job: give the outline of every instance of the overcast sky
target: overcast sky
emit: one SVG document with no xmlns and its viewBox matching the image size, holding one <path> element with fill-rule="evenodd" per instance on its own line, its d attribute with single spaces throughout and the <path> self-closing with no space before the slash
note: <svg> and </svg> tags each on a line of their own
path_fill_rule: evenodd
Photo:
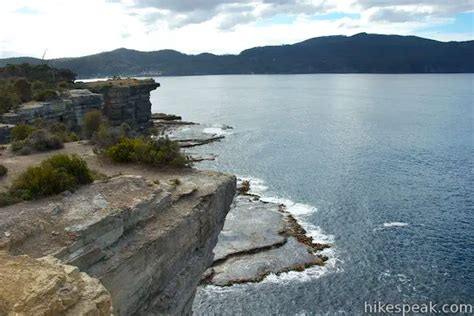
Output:
<svg viewBox="0 0 474 316">
<path fill-rule="evenodd" d="M 123 47 L 146 51 L 165 49 L 174 49 L 186 53 L 210 52 L 218 54 L 239 52 L 244 49 L 255 46 L 293 43 L 317 36 L 342 34 L 351 35 L 361 32 L 410 35 L 416 35 L 441 40 L 474 40 L 473 18 L 474 0 L 180 0 L 0 0 L 0 57 L 23 56 L 41 57 L 47 48 L 46 58 L 82 56 Z"/>
</svg>

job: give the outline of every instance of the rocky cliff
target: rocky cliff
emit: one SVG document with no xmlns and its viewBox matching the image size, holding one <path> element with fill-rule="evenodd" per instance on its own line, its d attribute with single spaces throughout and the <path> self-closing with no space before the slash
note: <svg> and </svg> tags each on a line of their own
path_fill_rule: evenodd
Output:
<svg viewBox="0 0 474 316">
<path fill-rule="evenodd" d="M 143 80 L 131 79 L 112 79 L 114 80 L 101 81 L 77 84 L 81 89 L 69 90 L 58 98 L 53 100 L 42 102 L 33 101 L 23 104 L 17 110 L 0 115 L 0 144 L 8 143 L 11 128 L 19 124 L 30 124 L 39 119 L 49 122 L 63 122 L 70 130 L 79 131 L 85 114 L 94 110 L 101 110 L 111 126 L 119 126 L 123 123 L 127 123 L 131 128 L 141 130 L 146 129 L 152 126 L 150 92 L 161 86 L 152 79 Z"/>
<path fill-rule="evenodd" d="M 111 295 L 114 315 L 190 314 L 193 298 L 202 274 L 213 261 L 213 249 L 234 195 L 235 189 L 235 177 L 212 172 L 189 171 L 179 176 L 179 180 L 152 179 L 154 172 L 149 172 L 147 178 L 140 176 L 119 176 L 84 187 L 73 194 L 69 193 L 43 200 L 19 204 L 0 209 L 0 248 L 10 256 L 26 255 L 30 258 L 39 258 L 49 255 L 59 259 L 61 263 L 74 266 L 101 282 Z M 5 286 L 0 287 L 0 304 L 4 312 L 15 312 L 12 302 L 22 302 L 20 295 L 27 295 L 34 286 L 19 294 L 14 291 L 16 277 L 26 271 L 25 264 L 34 259 L 18 259 L 16 274 L 0 268 L 0 279 Z M 82 287 L 80 278 L 71 281 L 77 289 Z M 53 315 L 55 310 L 49 310 L 35 315 Z M 82 295 L 76 295 L 73 301 L 80 305 Z M 43 273 L 44 267 L 36 263 L 39 272 Z M 94 297 L 105 297 L 96 291 Z M 37 280 L 31 279 L 34 285 Z"/>
<path fill-rule="evenodd" d="M 127 80 L 122 80 L 93 83 L 88 84 L 88 88 L 103 95 L 104 97 L 104 104 L 103 111 L 112 126 L 118 126 L 125 122 L 133 128 L 148 128 L 152 126 L 151 115 L 151 111 L 150 92 L 161 86 L 152 79 L 144 80 L 137 80 L 129 79 Z"/>
<path fill-rule="evenodd" d="M 78 89 L 80 90 L 71 90 L 60 99 L 42 102 L 33 101 L 22 105 L 15 111 L 6 113 L 1 116 L 1 122 L 14 125 L 21 124 L 30 124 L 39 119 L 46 121 L 55 121 L 64 123 L 69 129 L 78 130 L 85 113 L 94 110 L 101 110 L 103 106 L 103 98 L 101 94 L 93 93 L 87 90 Z"/>
</svg>

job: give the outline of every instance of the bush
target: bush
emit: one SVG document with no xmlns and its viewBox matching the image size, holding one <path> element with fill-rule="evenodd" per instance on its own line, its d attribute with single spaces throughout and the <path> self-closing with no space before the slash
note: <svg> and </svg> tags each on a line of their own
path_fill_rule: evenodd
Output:
<svg viewBox="0 0 474 316">
<path fill-rule="evenodd" d="M 4 93 L 0 88 L 0 114 L 3 114 L 11 110 L 15 109 L 19 106 L 20 102 L 16 95 L 11 93 Z"/>
<path fill-rule="evenodd" d="M 161 138 L 155 141 L 151 140 L 147 141 L 137 138 L 122 138 L 117 144 L 107 147 L 104 152 L 105 156 L 116 162 L 134 162 L 143 163 L 160 166 L 169 165 L 178 167 L 182 167 L 190 164 L 189 160 L 180 151 L 178 144 L 166 138 Z"/>
<path fill-rule="evenodd" d="M 35 150 L 40 151 L 45 151 L 57 149 L 60 149 L 64 147 L 63 140 L 59 137 L 46 131 L 41 129 L 42 130 L 37 130 L 32 133 L 28 138 L 28 142 L 31 147 Z"/>
<path fill-rule="evenodd" d="M 37 92 L 33 95 L 33 99 L 36 101 L 40 101 L 41 102 L 58 99 L 58 95 L 56 91 L 48 89 L 44 90 L 42 90 L 38 92 Z"/>
<path fill-rule="evenodd" d="M 93 180 L 91 173 L 85 161 L 81 159 L 76 155 L 69 156 L 60 154 L 43 161 L 37 166 L 30 167 L 16 178 L 15 178 L 9 191 L 11 196 L 28 200 L 55 194 L 74 189 L 81 185 L 91 183 Z"/>
<path fill-rule="evenodd" d="M 5 166 L 0 164 L 0 177 L 2 177 L 6 175 L 8 171 L 8 170 Z"/>
<path fill-rule="evenodd" d="M 22 79 L 17 79 L 14 83 L 14 87 L 17 95 L 19 98 L 21 102 L 27 102 L 32 100 L 32 91 L 30 82 L 25 79 L 21 78 Z"/>
<path fill-rule="evenodd" d="M 68 89 L 69 85 L 66 81 L 62 81 L 58 83 L 57 86 L 60 90 Z"/>
<path fill-rule="evenodd" d="M 26 155 L 30 153 L 31 153 L 31 148 L 28 147 L 28 142 L 25 140 L 18 140 L 20 141 L 15 141 L 11 143 L 11 150 L 16 153 L 18 153 L 22 155 Z"/>
<path fill-rule="evenodd" d="M 33 82 L 31 87 L 32 87 L 33 90 L 44 90 L 46 88 L 46 84 L 44 82 L 38 81 L 37 80 Z"/>
<path fill-rule="evenodd" d="M 94 134 L 98 132 L 100 128 L 104 123 L 103 117 L 101 112 L 97 110 L 92 110 L 94 111 L 87 112 L 84 117 L 82 125 L 82 132 L 84 137 L 88 139 L 91 139 Z"/>
<path fill-rule="evenodd" d="M 30 136 L 32 132 L 36 130 L 36 128 L 30 125 L 24 124 L 19 124 L 14 127 L 11 131 L 11 140 L 14 141 L 20 141 L 24 140 Z"/>
<path fill-rule="evenodd" d="M 49 132 L 44 129 L 35 129 L 26 139 L 13 141 L 11 145 L 11 150 L 22 155 L 26 155 L 31 153 L 33 151 L 47 151 L 51 150 L 60 149 L 64 147 L 63 140 L 60 136 L 53 134 Z"/>
<path fill-rule="evenodd" d="M 141 158 L 137 156 L 137 153 L 143 150 L 142 148 L 146 146 L 145 142 L 141 139 L 137 139 L 123 138 L 118 144 L 110 146 L 105 152 L 106 156 L 116 162 L 136 162 Z"/>
<path fill-rule="evenodd" d="M 41 120 L 36 120 L 34 123 L 34 127 L 45 130 L 61 139 L 64 142 L 77 141 L 80 139 L 79 138 L 76 133 L 70 131 L 63 123 L 59 122 L 52 122 L 46 121 L 39 119 Z"/>
<path fill-rule="evenodd" d="M 0 207 L 2 207 L 14 204 L 22 201 L 21 200 L 21 199 L 13 194 L 9 192 L 0 192 Z"/>
<path fill-rule="evenodd" d="M 92 141 L 97 147 L 101 148 L 105 148 L 115 144 L 123 137 L 122 132 L 116 128 L 114 129 L 110 128 L 105 122 L 100 125 L 99 129 L 96 133 L 95 132 L 91 138 Z"/>
</svg>

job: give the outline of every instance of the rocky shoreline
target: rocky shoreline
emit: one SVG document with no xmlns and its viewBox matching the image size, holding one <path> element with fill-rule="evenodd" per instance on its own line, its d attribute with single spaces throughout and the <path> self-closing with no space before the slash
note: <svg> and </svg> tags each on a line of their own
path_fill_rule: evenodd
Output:
<svg viewBox="0 0 474 316">
<path fill-rule="evenodd" d="M 27 201 L 0 208 L 0 276 L 0 300 L 0 314 L 7 314 L 11 311 L 21 314 L 61 314 L 68 315 L 87 314 L 102 315 L 159 314 L 188 315 L 192 313 L 194 297 L 199 297 L 199 290 L 209 286 L 227 287 L 236 284 L 263 281 L 267 276 L 292 271 L 302 271 L 309 267 L 324 265 L 328 258 L 319 252 L 329 245 L 315 243 L 283 204 L 269 202 L 253 192 L 250 182 L 242 180 L 237 188 L 236 177 L 225 173 L 186 168 L 156 168 L 144 165 L 104 162 L 87 141 L 67 142 L 62 149 L 22 156 L 5 149 L 0 156 L 0 163 L 8 168 L 8 174 L 0 179 L 0 187 L 7 188 L 15 177 L 32 165 L 56 154 L 78 155 L 104 178 L 74 190 L 32 201 Z M 208 158 L 192 152 L 193 148 L 222 140 L 232 127 L 226 126 L 208 126 L 182 121 L 180 117 L 154 117 L 153 126 L 180 144 L 186 154 L 196 161 L 216 158 L 210 153 Z M 191 142 L 196 146 L 187 146 Z"/>
<path fill-rule="evenodd" d="M 301 271 L 314 266 L 324 266 L 328 259 L 326 255 L 320 254 L 322 250 L 332 246 L 328 244 L 315 242 L 292 214 L 287 209 L 287 205 L 264 201 L 261 196 L 252 192 L 250 180 L 238 179 L 237 191 L 214 250 L 214 261 L 204 274 L 201 281 L 201 286 L 213 285 L 218 286 L 230 286 L 235 284 L 259 282 L 265 279 L 270 274 L 278 275 L 290 271 Z M 160 131 L 179 143 L 185 148 L 205 145 L 222 140 L 226 136 L 202 132 L 205 128 L 197 123 L 181 121 L 181 117 L 176 115 L 153 114 L 155 125 Z M 202 161 L 195 155 L 191 154 L 193 161 L 197 162 Z M 224 125 L 220 128 L 225 131 L 233 128 Z M 214 157 L 201 160 L 214 160 Z"/>
</svg>

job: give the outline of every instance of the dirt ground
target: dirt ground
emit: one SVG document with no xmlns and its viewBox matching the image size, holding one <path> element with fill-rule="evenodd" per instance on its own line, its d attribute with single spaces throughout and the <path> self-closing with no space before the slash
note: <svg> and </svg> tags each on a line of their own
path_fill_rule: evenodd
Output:
<svg viewBox="0 0 474 316">
<path fill-rule="evenodd" d="M 9 169 L 6 176 L 0 178 L 0 190 L 5 191 L 11 182 L 17 175 L 25 170 L 30 166 L 36 165 L 47 158 L 59 153 L 74 154 L 78 155 L 87 162 L 90 168 L 108 176 L 114 176 L 122 174 L 128 174 L 139 175 L 151 180 L 169 181 L 195 172 L 190 168 L 179 169 L 173 168 L 154 167 L 137 164 L 119 164 L 108 161 L 98 157 L 93 151 L 93 146 L 84 141 L 66 143 L 63 149 L 31 154 L 26 156 L 16 155 L 7 147 L 0 151 L 0 163 Z"/>
</svg>

